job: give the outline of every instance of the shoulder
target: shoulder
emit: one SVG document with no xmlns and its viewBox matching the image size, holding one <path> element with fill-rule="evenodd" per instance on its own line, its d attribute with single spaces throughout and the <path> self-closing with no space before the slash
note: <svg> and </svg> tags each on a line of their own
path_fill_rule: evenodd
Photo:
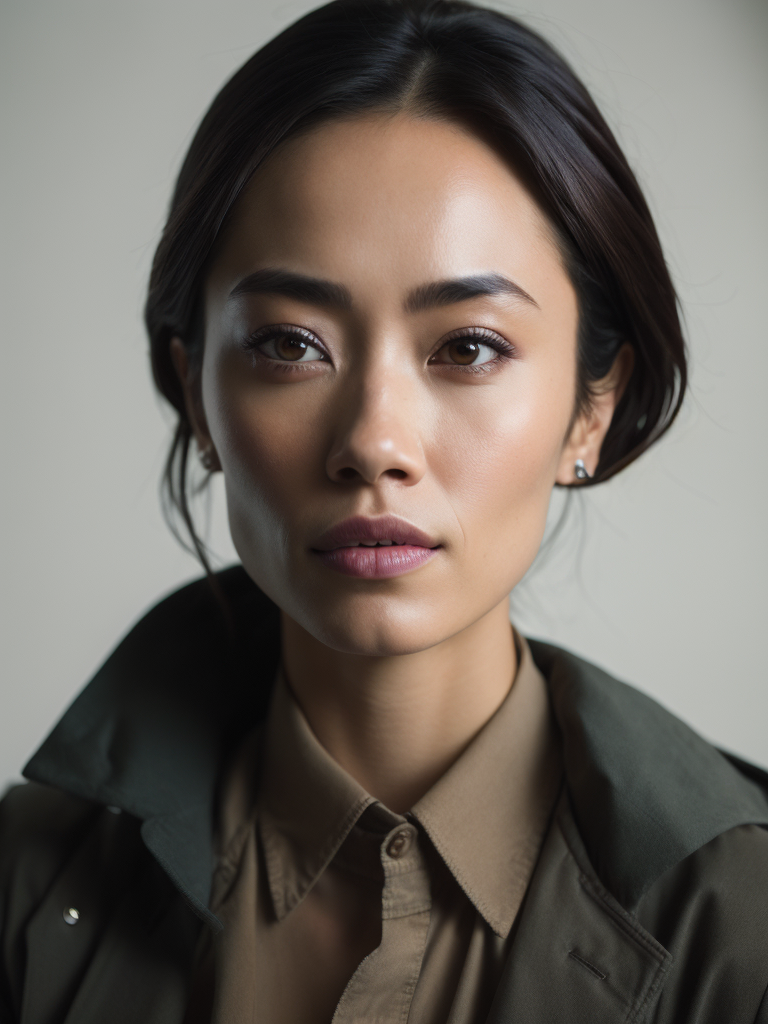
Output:
<svg viewBox="0 0 768 1024">
<path fill-rule="evenodd" d="M 763 940 L 768 933 L 768 827 L 745 823 L 723 832 L 661 875 L 639 901 L 635 913 L 642 922 L 654 923 L 654 933 L 662 941 L 667 937 L 670 949 L 679 943 L 679 937 L 694 928 L 702 929 L 697 940 L 700 953 L 707 942 L 715 942 L 722 947 L 725 929 L 744 935 L 745 930 L 752 929 L 754 943 L 742 942 L 744 954 L 752 946 L 757 949 L 762 962 L 768 966 L 768 944 Z M 683 902 L 688 909 L 685 920 L 681 918 L 679 911 Z"/>
<path fill-rule="evenodd" d="M 547 679 L 553 709 L 562 737 L 566 782 L 576 827 L 597 878 L 640 927 L 671 953 L 669 972 L 654 1020 L 732 1021 L 738 1014 L 737 1007 L 750 1008 L 742 1019 L 752 1021 L 768 984 L 768 774 L 762 768 L 721 750 L 649 696 L 565 649 L 529 640 L 534 658 Z"/>
<path fill-rule="evenodd" d="M 746 823 L 723 832 L 662 874 L 642 897 L 635 912 L 640 923 L 672 953 L 673 961 L 659 1006 L 683 1006 L 692 1020 L 730 1020 L 736 1005 L 758 1006 L 768 984 L 768 828 Z"/>
<path fill-rule="evenodd" d="M 654 699 L 567 650 L 532 639 L 531 651 L 547 681 L 554 714 L 562 737 L 566 782 L 578 827 L 597 875 L 624 907 L 634 906 L 657 879 L 718 837 L 740 826 L 768 826 L 768 774 L 762 769 L 718 749 Z M 762 833 L 756 833 L 756 850 L 762 849 Z"/>
</svg>

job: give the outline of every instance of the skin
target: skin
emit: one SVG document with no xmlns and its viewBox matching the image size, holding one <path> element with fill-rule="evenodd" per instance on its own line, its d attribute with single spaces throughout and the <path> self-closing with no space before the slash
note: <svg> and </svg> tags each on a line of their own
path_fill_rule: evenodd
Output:
<svg viewBox="0 0 768 1024">
<path fill-rule="evenodd" d="M 505 699 L 514 678 L 516 658 L 508 616 L 508 595 L 529 568 L 541 543 L 553 485 L 573 483 L 577 457 L 592 474 L 613 412 L 632 368 L 631 349 L 625 345 L 590 408 L 575 420 L 577 299 L 546 218 L 510 167 L 491 148 L 458 126 L 401 112 L 333 122 L 284 143 L 257 172 L 238 201 L 209 273 L 205 287 L 206 343 L 200 371 L 189 364 L 180 338 L 171 345 L 198 445 L 224 474 L 232 539 L 248 573 L 282 610 L 283 658 L 290 685 L 319 741 L 369 792 L 395 811 L 405 812 L 445 771 Z M 345 576 L 322 564 L 311 547 L 323 531 L 352 515 L 378 516 L 394 512 L 428 533 L 442 547 L 429 562 L 402 576 L 372 581 Z M 345 285 L 352 298 L 349 310 L 274 294 L 229 295 L 244 277 L 269 266 Z M 512 294 L 483 295 L 412 313 L 403 308 L 406 294 L 417 285 L 475 274 L 503 274 L 535 301 Z M 252 333 L 271 324 L 304 328 L 313 359 L 281 362 L 285 347 L 247 347 Z M 484 329 L 506 349 L 479 347 L 475 364 L 459 364 L 447 337 L 471 328 Z"/>
</svg>

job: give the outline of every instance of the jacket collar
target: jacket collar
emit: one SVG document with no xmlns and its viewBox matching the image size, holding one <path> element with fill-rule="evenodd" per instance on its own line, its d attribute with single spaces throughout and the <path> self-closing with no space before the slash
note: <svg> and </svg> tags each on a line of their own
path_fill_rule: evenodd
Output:
<svg viewBox="0 0 768 1024">
<path fill-rule="evenodd" d="M 264 718 L 279 658 L 279 611 L 257 588 L 239 565 L 216 574 L 231 613 L 228 623 L 206 580 L 197 580 L 158 603 L 126 636 L 78 696 L 25 767 L 23 775 L 93 801 L 119 807 L 140 819 L 145 843 L 196 912 L 216 929 L 221 924 L 208 908 L 213 856 L 213 806 L 221 763 L 246 730 Z M 768 773 L 722 753 L 650 698 L 563 649 L 531 639 L 531 653 L 547 681 L 555 717 L 562 735 L 566 785 L 580 836 L 597 876 L 621 906 L 631 909 L 656 878 L 717 835 L 742 823 L 768 824 Z"/>
<path fill-rule="evenodd" d="M 768 773 L 720 751 L 650 697 L 573 654 L 549 644 L 529 640 L 533 656 L 548 681 L 552 703 L 562 736 L 565 774 L 575 820 L 596 875 L 623 907 L 632 909 L 658 876 L 723 832 L 742 824 L 768 824 Z"/>
<path fill-rule="evenodd" d="M 22 771 L 26 778 L 58 787 L 82 798 L 117 807 L 141 819 L 144 842 L 197 913 L 217 930 L 221 924 L 208 908 L 213 861 L 213 802 L 221 762 L 248 726 L 264 717 L 280 651 L 278 608 L 256 588 L 239 565 L 216 575 L 230 614 L 227 618 L 206 579 L 198 580 L 173 593 L 149 611 L 128 633 L 76 698 Z"/>
</svg>

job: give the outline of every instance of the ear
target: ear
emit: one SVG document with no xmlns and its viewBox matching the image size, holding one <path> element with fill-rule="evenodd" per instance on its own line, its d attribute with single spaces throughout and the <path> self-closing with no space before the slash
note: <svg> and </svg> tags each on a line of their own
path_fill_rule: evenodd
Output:
<svg viewBox="0 0 768 1024">
<path fill-rule="evenodd" d="M 634 348 L 628 343 L 623 343 L 608 374 L 599 381 L 593 382 L 591 386 L 592 396 L 588 408 L 583 411 L 573 425 L 562 451 L 556 482 L 560 484 L 579 483 L 575 474 L 575 461 L 581 458 L 588 473 L 593 476 L 599 461 L 601 447 L 614 413 L 629 380 L 634 366 Z"/>
<path fill-rule="evenodd" d="M 204 467 L 211 472 L 220 470 L 221 466 L 211 438 L 203 406 L 199 371 L 192 368 L 187 351 L 181 339 L 177 336 L 173 336 L 170 342 L 170 355 L 183 390 L 186 411 Z"/>
</svg>

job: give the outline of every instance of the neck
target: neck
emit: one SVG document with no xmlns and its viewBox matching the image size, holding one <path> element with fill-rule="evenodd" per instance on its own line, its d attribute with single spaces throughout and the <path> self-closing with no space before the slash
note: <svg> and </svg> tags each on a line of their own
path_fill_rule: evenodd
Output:
<svg viewBox="0 0 768 1024">
<path fill-rule="evenodd" d="M 332 757 L 373 796 L 397 813 L 408 811 L 457 758 L 506 698 L 516 671 L 517 659 L 506 599 L 486 615 L 456 635 L 424 651 L 405 655 L 370 657 L 335 651 L 314 638 L 293 620 L 282 613 L 283 661 L 290 686 L 317 738 Z"/>
</svg>

